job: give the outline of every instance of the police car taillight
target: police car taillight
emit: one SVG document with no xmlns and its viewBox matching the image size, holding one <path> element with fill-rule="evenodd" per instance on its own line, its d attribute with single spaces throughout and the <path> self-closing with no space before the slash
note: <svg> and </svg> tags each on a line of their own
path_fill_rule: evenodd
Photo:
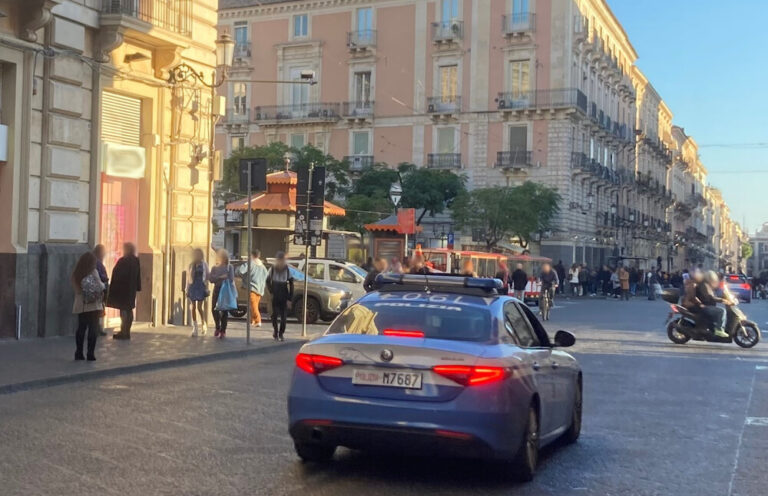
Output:
<svg viewBox="0 0 768 496">
<path fill-rule="evenodd" d="M 500 381 L 506 379 L 509 375 L 509 370 L 503 367 L 483 366 L 449 365 L 439 365 L 432 368 L 433 372 L 445 377 L 465 386 L 474 386 L 487 384 Z"/>
<path fill-rule="evenodd" d="M 339 358 L 320 355 L 307 354 L 303 353 L 299 353 L 296 357 L 295 361 L 298 368 L 310 374 L 318 374 L 338 367 L 343 365 L 343 361 Z"/>
<path fill-rule="evenodd" d="M 382 331 L 382 335 L 394 337 L 401 337 L 422 338 L 425 336 L 424 332 L 416 330 L 392 329 L 385 329 Z"/>
</svg>

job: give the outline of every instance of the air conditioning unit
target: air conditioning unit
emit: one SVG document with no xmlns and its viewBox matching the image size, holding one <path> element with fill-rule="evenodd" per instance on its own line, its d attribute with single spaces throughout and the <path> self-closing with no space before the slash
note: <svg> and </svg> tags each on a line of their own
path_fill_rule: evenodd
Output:
<svg viewBox="0 0 768 496">
<path fill-rule="evenodd" d="M 362 168 L 362 158 L 358 156 L 357 156 L 353 158 L 353 170 L 361 170 Z"/>
<path fill-rule="evenodd" d="M 461 26 L 460 22 L 456 21 L 453 21 L 451 25 L 451 31 L 454 35 L 459 36 L 461 33 Z"/>
<path fill-rule="evenodd" d="M 433 104 L 429 104 L 428 107 L 428 112 L 431 113 L 435 112 L 436 110 L 436 106 Z"/>
<path fill-rule="evenodd" d="M 506 108 L 506 103 L 504 99 L 500 99 L 498 102 L 498 107 L 499 109 L 503 109 Z"/>
<path fill-rule="evenodd" d="M 325 117 L 329 117 L 329 110 L 326 109 L 322 111 L 322 116 Z"/>
</svg>

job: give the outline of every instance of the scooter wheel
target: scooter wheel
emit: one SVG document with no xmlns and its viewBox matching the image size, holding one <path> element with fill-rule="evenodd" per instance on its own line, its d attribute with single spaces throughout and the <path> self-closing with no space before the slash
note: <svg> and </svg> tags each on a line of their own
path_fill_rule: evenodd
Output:
<svg viewBox="0 0 768 496">
<path fill-rule="evenodd" d="M 667 333 L 669 338 L 673 343 L 678 344 L 684 344 L 688 342 L 691 338 L 678 330 L 678 321 L 671 321 L 667 326 Z"/>
<path fill-rule="evenodd" d="M 739 346 L 743 348 L 752 348 L 760 341 L 760 333 L 757 327 L 753 324 L 744 324 L 737 328 L 733 337 L 734 342 Z"/>
</svg>

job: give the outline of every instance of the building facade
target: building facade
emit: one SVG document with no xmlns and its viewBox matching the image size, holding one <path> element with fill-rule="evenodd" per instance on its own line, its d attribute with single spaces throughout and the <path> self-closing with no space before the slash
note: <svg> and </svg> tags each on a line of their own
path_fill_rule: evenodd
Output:
<svg viewBox="0 0 768 496">
<path fill-rule="evenodd" d="M 752 245 L 753 254 L 748 260 L 748 274 L 754 277 L 761 277 L 761 274 L 768 272 L 768 221 L 749 238 Z"/>
<path fill-rule="evenodd" d="M 73 333 L 72 296 L 69 276 L 77 258 L 96 244 L 106 245 L 108 270 L 120 255 L 122 242 L 136 243 L 141 261 L 143 289 L 137 301 L 136 320 L 158 323 L 181 321 L 184 298 L 181 279 L 191 247 L 210 246 L 210 206 L 212 175 L 207 153 L 212 135 L 213 95 L 196 83 L 170 83 L 170 71 L 183 62 L 208 75 L 215 67 L 216 0 L 33 0 L 26 2 L 0 0 L 0 78 L 0 122 L 8 128 L 8 157 L 0 166 L 1 209 L 5 212 L 0 229 L 0 337 L 14 336 L 18 328 L 22 336 L 47 336 Z"/>
<path fill-rule="evenodd" d="M 672 126 L 672 113 L 635 64 L 637 54 L 622 27 L 604 0 L 339 0 L 268 1 L 221 0 L 218 26 L 237 40 L 238 63 L 226 92 L 233 104 L 219 130 L 219 147 L 227 150 L 279 141 L 296 147 L 311 144 L 339 158 L 347 157 L 353 171 L 378 163 L 410 162 L 422 167 L 449 169 L 467 176 L 470 187 L 519 184 L 529 179 L 555 187 L 563 198 L 554 229 L 541 234 L 539 252 L 556 260 L 596 265 L 623 257 L 680 268 L 687 257 L 682 237 L 676 240 L 675 229 L 686 233 L 702 215 L 675 215 L 676 204 L 688 202 L 691 190 L 703 194 L 706 174 L 674 169 L 683 153 Z M 265 84 L 256 81 L 299 81 L 304 71 L 315 71 L 317 85 Z M 689 188 L 695 176 L 699 187 Z"/>
</svg>

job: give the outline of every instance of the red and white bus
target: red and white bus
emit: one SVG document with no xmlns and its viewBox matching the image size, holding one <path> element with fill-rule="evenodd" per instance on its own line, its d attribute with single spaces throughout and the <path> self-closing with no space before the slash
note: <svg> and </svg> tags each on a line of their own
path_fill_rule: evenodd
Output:
<svg viewBox="0 0 768 496">
<path fill-rule="evenodd" d="M 510 272 L 514 271 L 518 263 L 523 263 L 523 270 L 529 275 L 524 297 L 526 301 L 538 302 L 540 287 L 535 276 L 539 274 L 542 263 L 552 263 L 550 258 L 525 255 L 510 255 L 499 253 L 489 253 L 483 252 L 429 248 L 422 250 L 425 262 L 433 268 L 442 272 L 455 274 L 459 273 L 465 260 L 471 259 L 475 271 L 479 277 L 494 277 L 498 271 L 500 261 L 505 261 Z"/>
</svg>

